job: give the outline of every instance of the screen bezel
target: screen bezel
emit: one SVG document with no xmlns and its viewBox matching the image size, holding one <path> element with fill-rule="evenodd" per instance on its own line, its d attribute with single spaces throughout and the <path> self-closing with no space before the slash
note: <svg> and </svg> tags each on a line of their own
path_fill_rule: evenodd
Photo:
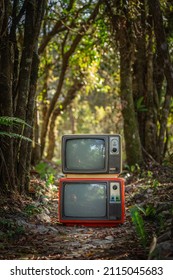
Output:
<svg viewBox="0 0 173 280">
<path fill-rule="evenodd" d="M 65 135 L 63 136 L 62 137 L 62 172 L 65 174 L 101 174 L 108 173 L 109 159 L 109 139 L 108 135 Z M 68 169 L 66 163 L 66 144 L 68 140 L 72 140 L 77 139 L 90 139 L 103 140 L 105 143 L 105 161 L 104 168 L 100 169 L 78 169 Z"/>
<path fill-rule="evenodd" d="M 89 180 L 73 181 L 75 180 L 71 181 L 63 182 L 61 188 L 61 195 L 60 197 L 61 201 L 60 208 L 61 218 L 64 220 L 80 220 L 94 220 L 107 220 L 108 218 L 108 206 L 109 188 L 109 182 L 105 180 L 96 180 L 98 181 Z M 64 213 L 64 199 L 65 185 L 68 184 L 82 184 L 80 183 L 85 184 L 105 184 L 106 186 L 106 206 L 105 216 L 96 216 L 92 217 L 88 216 L 89 217 L 75 216 L 66 216 Z"/>
</svg>

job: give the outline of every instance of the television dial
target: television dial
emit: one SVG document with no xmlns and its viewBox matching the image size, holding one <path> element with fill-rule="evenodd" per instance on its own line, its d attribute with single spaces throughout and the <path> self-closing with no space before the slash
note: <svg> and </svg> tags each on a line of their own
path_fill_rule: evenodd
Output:
<svg viewBox="0 0 173 280">
<path fill-rule="evenodd" d="M 117 185 L 113 185 L 112 189 L 113 187 L 113 190 L 116 190 L 118 188 Z"/>
</svg>

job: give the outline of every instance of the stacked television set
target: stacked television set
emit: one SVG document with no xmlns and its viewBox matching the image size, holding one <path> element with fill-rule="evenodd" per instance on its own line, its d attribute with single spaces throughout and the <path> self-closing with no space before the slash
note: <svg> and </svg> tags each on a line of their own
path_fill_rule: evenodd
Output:
<svg viewBox="0 0 173 280">
<path fill-rule="evenodd" d="M 89 135 L 83 134 L 85 135 L 64 135 L 62 138 L 62 144 L 61 148 L 62 152 L 62 170 L 66 177 L 60 179 L 59 192 L 59 221 L 66 225 L 104 226 L 115 226 L 124 222 L 125 212 L 124 180 L 118 177 L 122 169 L 122 159 L 121 136 L 117 134 Z"/>
</svg>

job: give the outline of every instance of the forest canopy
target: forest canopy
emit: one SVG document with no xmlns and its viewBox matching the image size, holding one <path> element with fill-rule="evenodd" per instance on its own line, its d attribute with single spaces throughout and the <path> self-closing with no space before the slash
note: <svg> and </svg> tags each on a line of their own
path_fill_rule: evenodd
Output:
<svg viewBox="0 0 173 280">
<path fill-rule="evenodd" d="M 123 161 L 130 166 L 136 164 L 141 165 L 151 160 L 160 164 L 171 164 L 172 160 L 173 132 L 173 98 L 173 68 L 172 64 L 173 54 L 173 6 L 172 1 L 158 0 L 131 0 L 127 1 L 113 0 L 16 0 L 0 1 L 0 192 L 6 194 L 13 191 L 27 194 L 29 185 L 31 167 L 44 159 L 58 163 L 60 159 L 60 146 L 61 136 L 66 133 L 120 133 L 123 137 Z"/>
</svg>

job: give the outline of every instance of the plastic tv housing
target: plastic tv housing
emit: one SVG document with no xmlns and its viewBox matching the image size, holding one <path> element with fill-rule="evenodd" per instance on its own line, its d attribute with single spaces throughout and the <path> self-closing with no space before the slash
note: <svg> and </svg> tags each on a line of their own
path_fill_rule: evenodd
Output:
<svg viewBox="0 0 173 280">
<path fill-rule="evenodd" d="M 118 134 L 75 135 L 63 135 L 62 140 L 61 152 L 62 154 L 62 170 L 66 177 L 60 179 L 59 190 L 59 222 L 68 225 L 102 226 L 115 226 L 124 223 L 125 212 L 124 179 L 116 177 L 121 173 L 122 167 L 121 136 Z"/>
<path fill-rule="evenodd" d="M 124 222 L 125 211 L 124 200 L 124 180 L 120 178 L 112 179 L 114 178 L 88 178 L 84 179 L 78 178 L 60 178 L 59 195 L 59 221 L 66 225 L 72 225 L 95 226 L 115 226 L 118 224 L 123 224 Z"/>
<path fill-rule="evenodd" d="M 122 165 L 121 160 L 122 156 L 121 155 L 121 139 L 120 135 L 108 135 L 64 135 L 62 138 L 62 170 L 64 174 L 117 174 L 121 173 L 121 169 Z"/>
</svg>

